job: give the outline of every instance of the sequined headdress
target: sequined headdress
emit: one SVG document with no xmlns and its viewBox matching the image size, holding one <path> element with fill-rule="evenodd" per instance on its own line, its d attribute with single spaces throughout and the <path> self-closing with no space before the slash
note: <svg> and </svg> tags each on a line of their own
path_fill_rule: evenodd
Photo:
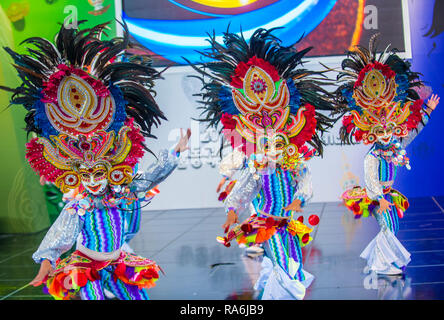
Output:
<svg viewBox="0 0 444 320">
<path fill-rule="evenodd" d="M 92 168 L 97 165 L 101 165 L 107 169 L 109 182 L 114 185 L 129 183 L 132 178 L 132 169 L 147 149 L 144 143 L 144 137 L 152 137 L 151 126 L 160 124 L 160 120 L 165 118 L 152 96 L 153 81 L 161 76 L 156 70 L 150 67 L 147 57 L 132 56 L 128 59 L 121 59 L 129 45 L 129 37 L 126 28 L 123 37 L 102 41 L 101 37 L 107 26 L 107 22 L 88 29 L 78 30 L 61 27 L 54 44 L 45 39 L 36 37 L 30 38 L 22 42 L 28 45 L 26 54 L 19 54 L 8 48 L 4 48 L 11 56 L 22 83 L 18 88 L 0 88 L 14 92 L 10 103 L 22 105 L 28 110 L 25 119 L 27 132 L 37 134 L 27 145 L 26 157 L 33 169 L 47 180 L 54 183 L 64 192 L 77 187 L 80 183 L 78 170 L 81 165 L 85 168 Z"/>
<path fill-rule="evenodd" d="M 408 132 L 415 129 L 421 120 L 420 110 L 423 103 L 415 89 L 419 88 L 422 84 L 418 78 L 419 74 L 411 71 L 409 62 L 402 59 L 397 55 L 396 50 L 386 50 L 378 55 L 375 43 L 378 35 L 374 35 L 371 39 L 368 48 L 360 46 L 355 47 L 342 62 L 342 70 L 338 76 L 338 80 L 345 83 L 341 84 L 337 91 L 340 102 L 348 107 L 348 114 L 343 117 L 343 125 L 340 131 L 341 140 L 346 143 L 352 143 L 362 141 L 367 144 L 376 142 L 376 135 L 379 130 L 389 130 L 396 136 L 401 138 L 406 136 Z"/>
<path fill-rule="evenodd" d="M 320 87 L 319 74 L 305 69 L 301 67 L 301 60 L 311 48 L 298 51 L 292 47 L 283 47 L 279 39 L 272 35 L 273 30 L 257 29 L 247 43 L 243 36 L 228 32 L 224 33 L 224 44 L 219 44 L 214 36 L 210 37 L 211 49 L 200 53 L 213 61 L 200 66 L 193 66 L 201 75 L 203 89 L 200 95 L 204 118 L 200 119 L 215 127 L 220 123 L 223 127 L 222 131 L 234 148 L 242 145 L 242 150 L 248 155 L 264 147 L 264 141 L 273 140 L 274 146 L 282 151 L 286 161 L 295 162 L 299 158 L 309 159 L 315 153 L 322 154 L 323 146 L 319 134 L 332 125 L 332 120 L 318 111 L 331 111 L 333 108 L 326 97 L 327 93 Z M 309 149 L 307 144 L 314 148 Z"/>
</svg>

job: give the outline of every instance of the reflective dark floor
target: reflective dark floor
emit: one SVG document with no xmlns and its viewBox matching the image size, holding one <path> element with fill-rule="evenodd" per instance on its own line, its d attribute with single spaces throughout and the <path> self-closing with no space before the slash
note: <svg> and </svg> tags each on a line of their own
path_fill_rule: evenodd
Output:
<svg viewBox="0 0 444 320">
<path fill-rule="evenodd" d="M 400 224 L 399 239 L 412 255 L 412 261 L 408 266 L 404 276 L 389 276 L 385 277 L 363 274 L 364 261 L 358 256 L 368 243 L 379 231 L 374 218 L 356 220 L 340 203 L 317 203 L 308 205 L 303 214 L 306 220 L 310 214 L 319 214 L 320 222 L 313 232 L 313 241 L 304 248 L 305 269 L 316 276 L 306 295 L 306 299 L 360 299 L 444 299 L 444 197 L 410 199 L 411 204 Z M 180 300 L 201 299 L 257 299 L 257 293 L 252 289 L 260 270 L 261 257 L 250 257 L 234 243 L 229 249 L 215 242 L 215 237 L 222 232 L 221 226 L 225 217 L 222 208 L 208 209 L 150 211 L 144 213 L 140 232 L 130 243 L 137 254 L 156 260 L 165 272 L 155 287 L 148 291 L 151 299 L 176 299 Z M 29 287 L 23 288 L 37 273 L 38 267 L 30 258 L 46 232 L 31 235 L 0 235 L 0 299 L 49 299 L 40 288 Z"/>
</svg>

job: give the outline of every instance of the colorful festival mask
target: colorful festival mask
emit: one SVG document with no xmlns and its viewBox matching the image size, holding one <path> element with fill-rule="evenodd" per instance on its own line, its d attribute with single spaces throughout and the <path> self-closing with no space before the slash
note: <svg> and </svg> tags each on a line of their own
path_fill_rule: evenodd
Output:
<svg viewBox="0 0 444 320">
<path fill-rule="evenodd" d="M 103 24 L 84 30 L 67 29 L 62 25 L 54 44 L 43 38 L 30 38 L 23 42 L 35 47 L 28 47 L 28 54 L 19 54 L 6 47 L 6 50 L 12 57 L 23 84 L 15 89 L 4 88 L 14 93 L 10 104 L 21 104 L 29 111 L 25 119 L 28 133 L 32 132 L 38 135 L 27 143 L 26 157 L 34 170 L 48 181 L 52 182 L 64 192 L 78 187 L 81 183 L 91 194 L 101 194 L 108 184 L 115 185 L 127 184 L 131 182 L 134 167 L 144 154 L 144 138 L 152 136 L 150 132 L 153 124 L 157 125 L 165 118 L 152 97 L 153 80 L 159 77 L 159 73 L 150 67 L 146 57 L 133 56 L 126 62 L 123 55 L 129 44 L 126 26 L 123 38 L 116 38 L 106 41 L 99 40 L 107 24 Z"/>
<path fill-rule="evenodd" d="M 374 44 L 377 36 L 373 36 L 368 49 L 359 46 L 354 50 L 348 52 L 348 56 L 342 63 L 343 71 L 338 75 L 338 79 L 346 82 L 337 89 L 338 96 L 342 103 L 348 106 L 349 114 L 344 116 L 343 123 L 340 133 L 342 140 L 347 143 L 353 143 L 353 139 L 358 142 L 362 140 L 365 144 L 379 143 L 385 145 L 389 144 L 394 136 L 401 138 L 407 136 L 410 131 L 416 128 L 421 120 L 421 107 L 423 103 L 415 89 L 422 85 L 418 78 L 418 73 L 411 72 L 409 62 L 403 60 L 393 51 L 385 51 L 376 58 L 376 48 Z"/>
<path fill-rule="evenodd" d="M 214 60 L 200 68 L 193 66 L 204 77 L 200 78 L 204 84 L 202 96 L 206 119 L 200 119 L 215 127 L 221 121 L 225 138 L 230 141 L 233 148 L 240 147 L 248 157 L 253 153 L 261 153 L 285 167 L 292 168 L 300 160 L 309 160 L 315 153 L 322 154 L 322 142 L 316 132 L 322 132 L 333 123 L 329 118 L 319 114 L 317 110 L 329 110 L 333 109 L 324 92 L 312 78 L 315 73 L 304 69 L 296 69 L 302 58 L 311 48 L 299 51 L 289 47 L 282 47 L 279 40 L 271 34 L 273 30 L 257 29 L 248 44 L 242 36 L 228 32 L 224 34 L 224 46 L 217 43 L 214 37 L 209 39 L 213 47 L 208 51 L 201 54 Z M 306 144 L 315 148 L 309 149 Z"/>
</svg>

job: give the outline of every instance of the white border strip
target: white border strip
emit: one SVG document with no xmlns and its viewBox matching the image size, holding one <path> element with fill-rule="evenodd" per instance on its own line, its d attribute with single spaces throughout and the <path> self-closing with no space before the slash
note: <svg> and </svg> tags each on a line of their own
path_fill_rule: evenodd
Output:
<svg viewBox="0 0 444 320">
<path fill-rule="evenodd" d="M 405 59 L 412 59 L 412 58 L 411 35 L 409 9 L 408 4 L 408 0 L 401 0 L 402 12 L 403 27 L 404 41 L 405 51 L 401 53 L 400 54 L 401 57 Z"/>
<path fill-rule="evenodd" d="M 123 9 L 122 4 L 122 0 L 114 0 L 115 10 L 116 26 L 116 36 L 120 37 L 123 36 L 123 29 L 119 22 L 122 22 L 122 15 Z"/>
</svg>

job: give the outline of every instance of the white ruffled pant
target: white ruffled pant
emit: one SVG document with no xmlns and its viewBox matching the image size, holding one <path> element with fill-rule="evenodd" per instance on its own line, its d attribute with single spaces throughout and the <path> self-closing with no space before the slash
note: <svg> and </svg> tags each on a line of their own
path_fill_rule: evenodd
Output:
<svg viewBox="0 0 444 320">
<path fill-rule="evenodd" d="M 386 271 L 394 265 L 398 268 L 404 267 L 411 261 L 410 254 L 403 246 L 391 231 L 384 227 L 371 242 L 367 246 L 359 256 L 367 261 L 367 265 L 370 270 L 379 273 Z"/>
<path fill-rule="evenodd" d="M 272 261 L 268 257 L 264 256 L 261 266 L 261 271 L 258 279 L 254 286 L 254 289 L 259 291 L 263 289 L 264 291 L 262 296 L 262 300 L 302 300 L 305 296 L 306 290 L 310 285 L 314 279 L 313 275 L 304 270 L 302 270 L 306 280 L 300 281 L 291 279 L 288 275 L 278 264 L 274 265 Z M 299 265 L 296 261 L 290 270 L 294 270 L 295 273 L 299 266 Z"/>
</svg>

